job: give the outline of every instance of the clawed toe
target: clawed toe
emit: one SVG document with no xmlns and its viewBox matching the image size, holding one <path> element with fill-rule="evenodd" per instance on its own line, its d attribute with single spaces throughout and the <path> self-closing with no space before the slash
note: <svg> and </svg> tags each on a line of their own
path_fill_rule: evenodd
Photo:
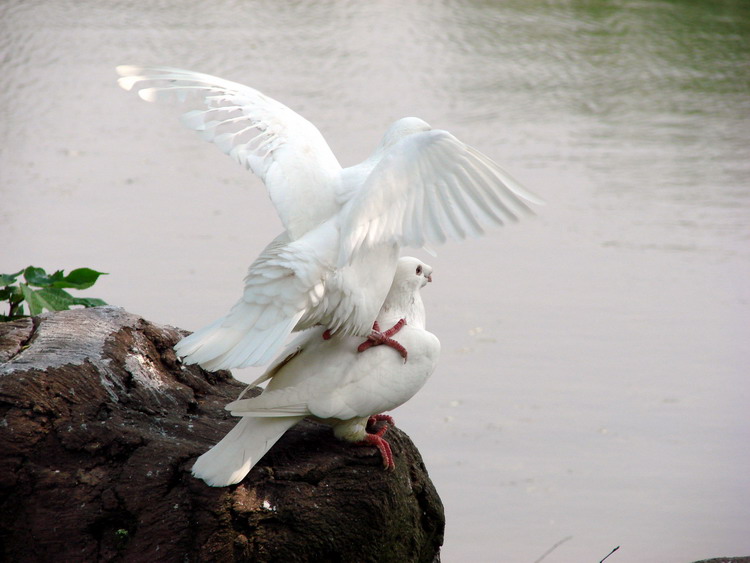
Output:
<svg viewBox="0 0 750 563">
<path fill-rule="evenodd" d="M 377 422 L 386 422 L 386 429 L 388 425 L 395 425 L 394 419 L 390 415 L 382 414 L 377 414 L 369 417 L 367 425 L 368 427 L 375 426 Z"/>
<path fill-rule="evenodd" d="M 367 446 L 373 446 L 377 447 L 383 460 L 383 465 L 386 470 L 391 470 L 395 469 L 395 465 L 392 452 L 390 445 L 386 440 L 382 438 L 382 434 L 367 434 L 364 440 L 357 442 L 358 445 Z"/>
<path fill-rule="evenodd" d="M 402 329 L 406 324 L 406 319 L 400 319 L 394 326 L 387 330 L 382 332 L 377 321 L 374 322 L 372 332 L 363 343 L 358 346 L 358 352 L 363 352 L 373 346 L 384 345 L 394 348 L 402 357 L 406 363 L 408 355 L 407 350 L 398 342 L 390 337 Z"/>
</svg>

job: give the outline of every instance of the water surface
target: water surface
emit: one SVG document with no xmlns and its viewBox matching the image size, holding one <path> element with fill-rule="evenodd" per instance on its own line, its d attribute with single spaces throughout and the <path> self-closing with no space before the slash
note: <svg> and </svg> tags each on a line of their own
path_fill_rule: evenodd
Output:
<svg viewBox="0 0 750 563">
<path fill-rule="evenodd" d="M 281 226 L 258 180 L 177 123 L 177 107 L 149 105 L 115 87 L 114 65 L 126 63 L 180 66 L 249 84 L 282 101 L 317 124 L 344 165 L 366 158 L 391 120 L 415 114 L 486 152 L 549 202 L 536 218 L 480 240 L 445 246 L 434 259 L 416 251 L 435 267 L 435 282 L 425 290 L 429 327 L 444 343 L 440 366 L 425 390 L 395 413 L 397 422 L 416 442 L 446 506 L 447 524 L 443 561 L 533 561 L 566 537 L 544 562 L 598 561 L 617 545 L 623 546 L 608 561 L 679 562 L 714 556 L 750 554 L 748 371 L 750 236 L 750 9 L 745 2 L 642 1 L 374 2 L 155 1 L 137 8 L 112 0 L 81 2 L 9 0 L 0 5 L 0 48 L 4 83 L 0 96 L 0 238 L 4 241 L 0 269 L 10 273 L 32 263 L 49 269 L 88 266 L 111 273 L 88 292 L 157 322 L 195 329 L 222 314 L 238 297 L 245 268 Z"/>
</svg>

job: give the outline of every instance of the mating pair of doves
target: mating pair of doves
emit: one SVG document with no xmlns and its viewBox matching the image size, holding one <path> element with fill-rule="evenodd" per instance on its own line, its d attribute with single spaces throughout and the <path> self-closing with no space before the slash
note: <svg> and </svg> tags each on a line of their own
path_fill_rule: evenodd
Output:
<svg viewBox="0 0 750 563">
<path fill-rule="evenodd" d="M 355 166 L 342 168 L 318 129 L 290 108 L 250 87 L 208 75 L 166 67 L 119 66 L 119 85 L 148 101 L 173 97 L 181 101 L 198 100 L 199 108 L 183 114 L 181 121 L 258 176 L 264 183 L 285 228 L 248 268 L 243 294 L 228 314 L 180 341 L 174 348 L 184 362 L 213 370 L 265 365 L 274 357 L 292 332 L 303 331 L 251 386 L 269 381 L 261 395 L 232 402 L 226 408 L 241 420 L 220 442 L 197 459 L 192 473 L 214 487 L 238 483 L 289 428 L 307 416 L 331 425 L 337 438 L 379 448 L 385 468 L 394 468 L 393 452 L 383 436 L 387 425 L 375 431 L 374 421 L 393 422 L 385 413 L 405 403 L 423 386 L 435 368 L 441 347 L 437 338 L 425 329 L 425 311 L 419 292 L 431 279 L 432 268 L 413 257 L 399 257 L 401 246 L 421 248 L 483 235 L 485 227 L 509 223 L 531 213 L 528 203 L 543 204 L 488 157 L 442 130 L 435 130 L 419 118 L 409 117 L 393 122 L 370 157 Z"/>
</svg>

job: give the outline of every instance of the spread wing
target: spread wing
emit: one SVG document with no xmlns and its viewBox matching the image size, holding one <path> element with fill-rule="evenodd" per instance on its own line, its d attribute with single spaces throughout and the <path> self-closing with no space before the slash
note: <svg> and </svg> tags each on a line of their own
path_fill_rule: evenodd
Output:
<svg viewBox="0 0 750 563">
<path fill-rule="evenodd" d="M 541 199 L 529 192 L 487 156 L 465 144 L 446 131 L 430 130 L 409 135 L 391 146 L 371 172 L 360 191 L 349 200 L 342 211 L 342 241 L 338 262 L 339 266 L 348 263 L 359 249 L 387 242 L 416 248 L 483 235 L 486 227 L 514 222 L 524 215 L 533 214 L 527 203 L 544 204 Z"/>
<path fill-rule="evenodd" d="M 167 67 L 143 67 L 126 65 L 117 67 L 120 77 L 118 84 L 126 90 L 137 89 L 140 97 L 148 101 L 174 97 L 180 101 L 198 98 L 199 107 L 182 115 L 182 122 L 258 176 L 264 183 L 284 225 L 294 240 L 338 210 L 335 191 L 341 167 L 318 129 L 311 123 L 281 103 L 250 87 L 209 75 Z"/>
<path fill-rule="evenodd" d="M 226 316 L 184 338 L 174 347 L 177 353 L 188 364 L 199 364 L 206 369 L 213 370 L 237 368 L 265 364 L 276 354 L 305 312 L 315 307 L 321 301 L 327 268 L 314 253 L 294 242 L 290 242 L 286 232 L 271 242 L 251 266 L 245 279 L 243 296 Z"/>
</svg>

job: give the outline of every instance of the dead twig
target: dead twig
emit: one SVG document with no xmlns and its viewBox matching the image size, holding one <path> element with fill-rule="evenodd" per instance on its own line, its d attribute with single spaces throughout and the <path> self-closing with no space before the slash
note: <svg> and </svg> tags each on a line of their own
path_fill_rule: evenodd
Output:
<svg viewBox="0 0 750 563">
<path fill-rule="evenodd" d="M 557 542 L 536 560 L 535 559 L 534 563 L 539 563 L 557 548 L 564 543 L 572 539 L 573 536 L 568 536 Z"/>
</svg>

